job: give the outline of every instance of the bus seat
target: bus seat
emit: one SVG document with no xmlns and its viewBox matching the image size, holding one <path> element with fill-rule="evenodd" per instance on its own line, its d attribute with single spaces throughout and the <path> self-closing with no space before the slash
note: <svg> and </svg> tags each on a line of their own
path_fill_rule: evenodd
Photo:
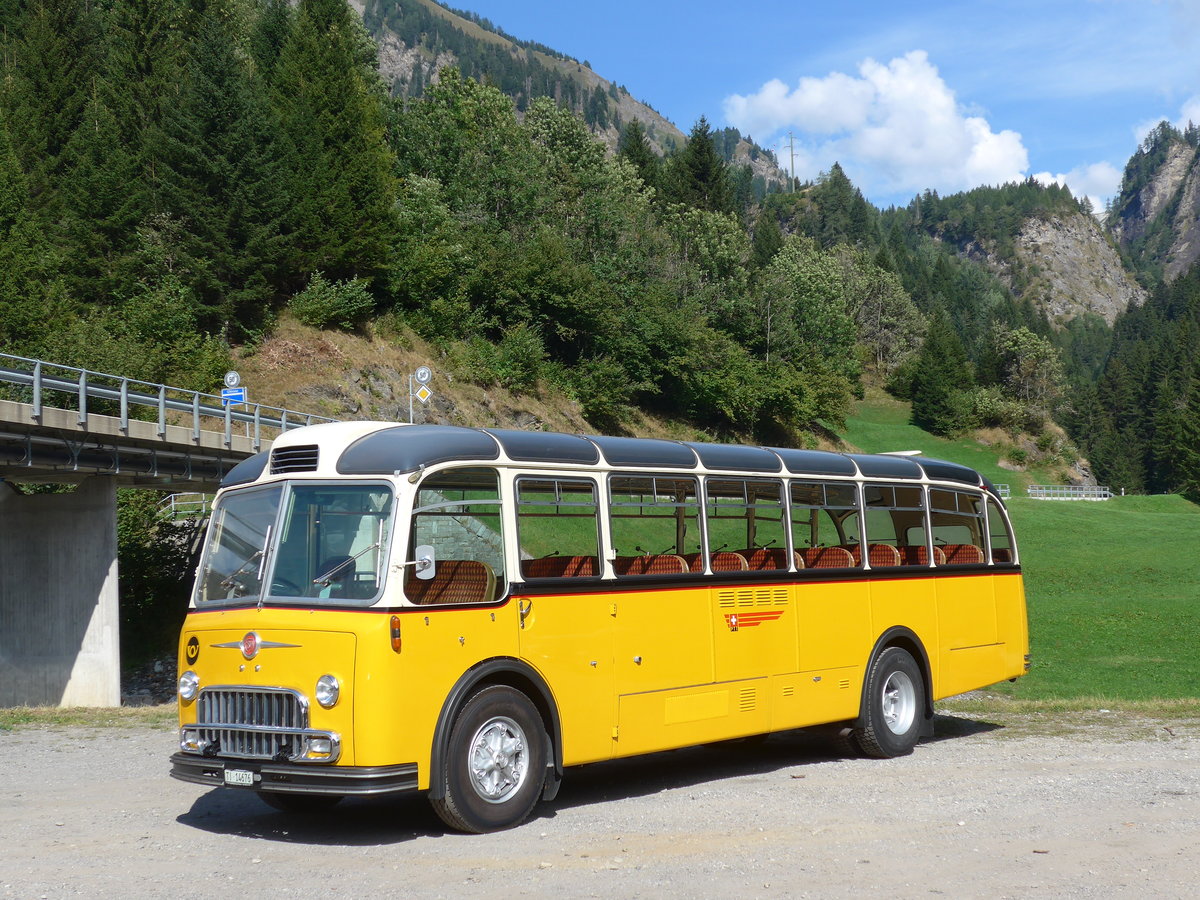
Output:
<svg viewBox="0 0 1200 900">
<path fill-rule="evenodd" d="M 868 547 L 868 558 L 872 568 L 880 568 L 901 566 L 900 555 L 894 546 L 888 544 L 870 543 Z M 855 544 L 846 548 L 851 554 L 854 566 L 860 566 L 862 562 L 862 556 L 861 545 Z"/>
<path fill-rule="evenodd" d="M 993 548 L 992 553 L 993 562 L 997 564 L 1010 564 L 1014 561 L 1011 549 L 1005 548 Z"/>
<path fill-rule="evenodd" d="M 967 544 L 947 544 L 940 548 L 945 556 L 945 565 L 963 565 L 982 564 L 986 561 L 983 552 L 978 546 Z"/>
<path fill-rule="evenodd" d="M 496 577 L 492 567 L 484 561 L 447 559 L 437 561 L 434 578 L 427 580 L 418 579 L 413 573 L 408 575 L 405 588 L 407 597 L 414 603 L 422 605 L 487 603 L 495 599 Z"/>
<path fill-rule="evenodd" d="M 901 558 L 897 548 L 889 544 L 871 543 L 868 547 L 868 558 L 872 568 L 896 567 L 901 565 Z"/>
<path fill-rule="evenodd" d="M 820 547 L 804 548 L 800 551 L 805 567 L 822 569 L 827 568 L 848 568 L 853 567 L 854 563 L 851 552 L 844 547 Z"/>
<path fill-rule="evenodd" d="M 744 571 L 748 569 L 747 560 L 737 552 L 720 551 L 712 554 L 710 564 L 713 572 Z"/>
<path fill-rule="evenodd" d="M 904 546 L 896 548 L 900 555 L 902 565 L 909 566 L 928 566 L 929 560 L 927 548 L 921 544 L 917 546 Z M 934 547 L 934 560 L 936 565 L 945 565 L 945 558 L 940 547 Z"/>
<path fill-rule="evenodd" d="M 614 570 L 617 575 L 623 576 L 662 574 L 682 574 L 689 571 L 687 563 L 681 556 L 670 554 L 615 557 L 613 561 Z"/>
<path fill-rule="evenodd" d="M 719 551 L 711 555 L 711 572 L 744 571 L 748 569 L 747 561 L 739 553 L 727 551 Z M 702 554 L 698 553 L 681 555 L 688 567 L 688 571 L 692 573 L 704 573 L 704 562 Z"/>
<path fill-rule="evenodd" d="M 788 566 L 786 548 L 749 548 L 738 552 L 747 562 L 749 570 L 786 570 Z M 799 551 L 794 551 L 792 555 L 793 564 L 797 570 L 805 567 L 805 561 Z"/>
<path fill-rule="evenodd" d="M 595 577 L 598 573 L 598 559 L 594 556 L 552 556 L 521 560 L 521 571 L 524 578 L 584 577 Z"/>
</svg>

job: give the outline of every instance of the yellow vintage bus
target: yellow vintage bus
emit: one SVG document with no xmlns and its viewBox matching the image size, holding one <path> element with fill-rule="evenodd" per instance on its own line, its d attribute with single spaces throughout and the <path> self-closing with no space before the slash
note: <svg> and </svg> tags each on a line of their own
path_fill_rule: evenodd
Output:
<svg viewBox="0 0 1200 900">
<path fill-rule="evenodd" d="M 180 750 L 172 758 L 172 775 L 184 781 L 251 791 L 281 810 L 317 811 L 347 796 L 424 791 L 448 826 L 480 833 L 520 824 L 540 799 L 553 799 L 567 766 L 809 726 L 834 724 L 856 751 L 880 758 L 907 754 L 931 727 L 934 700 L 1022 675 L 1030 666 L 1019 555 L 1004 506 L 992 485 L 968 467 L 928 458 L 355 421 L 293 430 L 228 473 L 217 498 L 179 649 Z"/>
</svg>

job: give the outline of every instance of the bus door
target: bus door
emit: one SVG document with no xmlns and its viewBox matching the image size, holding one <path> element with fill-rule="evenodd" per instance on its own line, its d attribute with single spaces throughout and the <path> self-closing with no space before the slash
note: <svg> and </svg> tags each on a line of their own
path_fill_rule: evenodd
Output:
<svg viewBox="0 0 1200 900">
<path fill-rule="evenodd" d="M 601 591 L 596 484 L 588 479 L 524 477 L 517 479 L 517 532 L 524 583 L 515 587 L 513 601 L 518 605 L 520 655 L 542 675 L 553 693 L 562 722 L 564 762 L 574 764 L 607 759 L 612 755 L 616 718 L 613 655 L 614 619 L 611 596 Z"/>
<path fill-rule="evenodd" d="M 710 608 L 713 619 L 716 681 L 736 681 L 797 672 L 797 626 L 791 588 L 785 584 L 752 584 L 761 578 L 758 572 L 744 583 L 711 587 Z M 709 568 L 716 574 L 734 573 L 743 568 L 748 571 L 752 558 L 758 568 L 769 560 L 774 568 L 785 571 L 788 567 L 788 544 L 782 482 L 771 480 L 709 478 L 706 484 L 706 520 L 709 549 Z M 760 702 L 748 686 L 738 699 L 743 705 Z M 767 704 L 765 695 L 760 700 L 765 711 Z"/>
<path fill-rule="evenodd" d="M 954 693 L 985 680 L 987 671 L 994 671 L 1002 650 L 998 642 L 998 627 L 994 579 L 983 567 L 987 559 L 986 534 L 983 521 L 983 503 L 981 495 L 963 491 L 931 489 L 929 493 L 932 538 L 944 576 L 937 581 L 937 605 L 940 640 L 938 694 Z M 962 574 L 953 575 L 957 568 Z"/>
<path fill-rule="evenodd" d="M 861 524 L 856 485 L 848 482 L 794 481 L 791 486 L 792 534 L 796 552 L 804 566 L 795 594 L 799 636 L 799 677 L 796 683 L 795 702 L 790 704 L 791 724 L 803 724 L 847 718 L 856 714 L 869 651 L 873 639 L 869 584 L 856 576 L 853 548 L 862 543 Z"/>
<path fill-rule="evenodd" d="M 711 739 L 721 734 L 728 713 L 727 690 L 713 687 L 712 628 L 709 613 L 709 588 L 692 570 L 702 548 L 698 479 L 693 477 L 612 475 L 609 482 L 612 564 L 618 588 L 612 595 L 615 618 L 616 688 L 619 698 L 619 735 L 616 752 L 626 755 Z"/>
</svg>

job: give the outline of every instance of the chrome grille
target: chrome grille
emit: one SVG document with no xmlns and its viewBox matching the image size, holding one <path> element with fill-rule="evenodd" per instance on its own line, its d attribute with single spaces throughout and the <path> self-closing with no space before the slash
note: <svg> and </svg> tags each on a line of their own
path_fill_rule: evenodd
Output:
<svg viewBox="0 0 1200 900">
<path fill-rule="evenodd" d="M 272 449 L 271 454 L 271 474 L 279 474 L 292 472 L 317 471 L 319 459 L 319 448 L 315 445 L 298 446 Z"/>
<path fill-rule="evenodd" d="M 241 688 L 209 688 L 201 691 L 197 701 L 197 726 L 202 740 L 221 756 L 264 759 L 297 759 L 303 751 L 308 725 L 308 702 L 296 691 L 278 688 L 249 689 Z"/>
</svg>

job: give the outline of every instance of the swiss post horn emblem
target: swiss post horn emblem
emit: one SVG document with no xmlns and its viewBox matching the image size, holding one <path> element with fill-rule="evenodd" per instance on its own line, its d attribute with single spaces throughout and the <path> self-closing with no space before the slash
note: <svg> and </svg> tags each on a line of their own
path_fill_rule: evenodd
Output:
<svg viewBox="0 0 1200 900">
<path fill-rule="evenodd" d="M 260 643 L 258 635 L 254 632 L 249 632 L 243 638 L 241 642 L 241 652 L 245 659 L 249 660 L 254 658 L 257 654 L 259 649 Z"/>
</svg>

